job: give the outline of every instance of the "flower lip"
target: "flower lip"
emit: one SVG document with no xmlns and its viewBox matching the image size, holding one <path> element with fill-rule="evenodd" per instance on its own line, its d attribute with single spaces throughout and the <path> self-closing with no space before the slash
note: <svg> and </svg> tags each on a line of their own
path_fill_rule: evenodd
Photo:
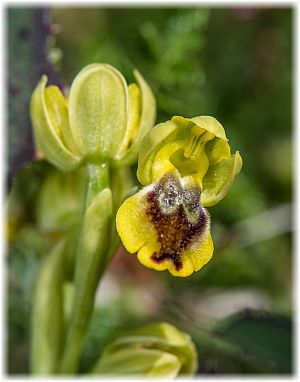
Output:
<svg viewBox="0 0 300 382">
<path fill-rule="evenodd" d="M 160 249 L 152 254 L 151 258 L 155 263 L 160 263 L 166 260 L 170 260 L 174 265 L 177 272 L 183 267 L 181 256 L 183 252 L 196 241 L 200 241 L 204 236 L 209 228 L 209 216 L 207 212 L 201 205 L 201 199 L 200 188 L 196 186 L 186 187 L 171 172 L 162 178 L 147 195 L 146 200 L 147 205 L 146 210 L 146 214 L 152 223 L 157 233 L 157 239 L 160 244 Z"/>
<path fill-rule="evenodd" d="M 160 271 L 168 270 L 174 277 L 186 277 L 199 270 L 212 258 L 214 248 L 210 232 L 210 222 L 209 215 L 202 205 L 199 185 L 192 176 L 181 177 L 177 170 L 164 174 L 160 179 L 126 199 L 119 209 L 116 218 L 116 227 L 124 246 L 129 253 L 136 254 L 142 265 Z"/>
</svg>

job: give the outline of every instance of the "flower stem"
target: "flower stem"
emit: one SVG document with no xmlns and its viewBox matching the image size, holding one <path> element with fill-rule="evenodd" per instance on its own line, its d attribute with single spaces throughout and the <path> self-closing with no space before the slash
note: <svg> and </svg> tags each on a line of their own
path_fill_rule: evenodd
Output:
<svg viewBox="0 0 300 382">
<path fill-rule="evenodd" d="M 112 202 L 112 197 L 109 185 L 109 170 L 106 163 L 96 164 L 87 164 L 88 178 L 81 232 L 76 256 L 75 271 L 75 288 L 71 320 L 64 351 L 60 365 L 59 372 L 63 374 L 71 374 L 76 372 L 78 367 L 80 356 L 85 334 L 93 311 L 95 293 L 100 279 L 105 269 L 105 260 L 109 245 L 109 233 L 113 211 Z"/>
</svg>

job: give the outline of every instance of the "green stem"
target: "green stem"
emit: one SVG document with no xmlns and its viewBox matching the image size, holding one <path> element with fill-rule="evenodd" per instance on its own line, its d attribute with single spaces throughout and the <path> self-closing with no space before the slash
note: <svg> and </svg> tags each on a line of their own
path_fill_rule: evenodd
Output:
<svg viewBox="0 0 300 382">
<path fill-rule="evenodd" d="M 83 217 L 82 226 L 76 258 L 75 273 L 75 288 L 72 312 L 72 319 L 66 341 L 65 348 L 59 369 L 59 373 L 68 374 L 75 373 L 78 367 L 80 356 L 85 334 L 93 311 L 95 293 L 99 282 L 105 269 L 105 260 L 109 242 L 109 232 L 112 215 L 112 202 L 111 193 L 109 187 L 109 169 L 106 163 L 94 164 L 87 164 L 88 178 L 84 212 Z"/>
<path fill-rule="evenodd" d="M 87 163 L 88 178 L 85 209 L 86 210 L 93 200 L 95 196 L 105 188 L 109 186 L 109 168 L 106 162 L 98 164 L 96 163 Z"/>
</svg>

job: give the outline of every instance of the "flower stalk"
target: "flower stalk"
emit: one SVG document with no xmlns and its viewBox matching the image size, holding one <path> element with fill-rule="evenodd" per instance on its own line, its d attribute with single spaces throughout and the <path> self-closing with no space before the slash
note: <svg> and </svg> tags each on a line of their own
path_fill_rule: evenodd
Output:
<svg viewBox="0 0 300 382">
<path fill-rule="evenodd" d="M 95 293 L 101 277 L 104 272 L 106 264 L 106 256 L 109 246 L 109 233 L 112 217 L 112 197 L 109 185 L 109 170 L 106 163 L 96 164 L 97 163 L 87 164 L 88 177 L 85 206 L 82 222 L 82 228 L 79 240 L 78 245 L 75 263 L 75 287 L 73 299 L 71 319 L 64 351 L 60 365 L 60 373 L 65 374 L 76 372 L 78 366 L 82 345 L 88 324 L 93 310 Z"/>
</svg>

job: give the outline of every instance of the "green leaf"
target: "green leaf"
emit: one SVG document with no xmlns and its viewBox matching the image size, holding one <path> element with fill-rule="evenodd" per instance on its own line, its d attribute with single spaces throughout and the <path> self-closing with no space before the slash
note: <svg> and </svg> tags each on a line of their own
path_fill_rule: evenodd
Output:
<svg viewBox="0 0 300 382">
<path fill-rule="evenodd" d="M 41 267 L 35 288 L 35 293 L 31 315 L 32 319 L 31 362 L 31 370 L 33 374 L 38 374 L 47 375 L 55 372 L 60 358 L 62 348 L 64 333 L 63 302 L 63 292 L 62 288 L 63 284 L 64 266 L 64 241 L 60 241 L 53 249 L 45 259 Z"/>
<path fill-rule="evenodd" d="M 112 196 L 110 188 L 105 188 L 93 199 L 86 211 L 83 222 L 83 227 L 81 235 L 81 240 L 79 244 L 78 256 L 76 260 L 76 266 L 74 306 L 74 315 L 73 319 L 81 325 L 85 326 L 87 317 L 89 318 L 93 307 L 94 293 L 98 283 L 101 272 L 103 272 L 101 265 L 106 255 L 109 241 L 109 235 L 110 223 L 112 216 Z"/>
<path fill-rule="evenodd" d="M 292 373 L 292 325 L 291 320 L 287 317 L 274 314 L 257 311 L 247 311 L 243 314 L 228 317 L 225 321 L 219 323 L 215 331 L 220 336 L 225 340 L 240 347 L 245 355 L 252 358 L 252 362 L 259 364 L 263 373 L 263 366 L 266 365 L 266 372 L 273 369 L 273 373 L 288 374 Z"/>
<path fill-rule="evenodd" d="M 104 188 L 100 192 L 96 193 L 96 179 L 100 182 L 97 187 L 101 188 L 105 177 L 99 169 L 98 173 L 95 169 L 89 173 L 97 178 L 90 181 L 91 185 L 87 198 L 87 207 L 83 219 L 75 266 L 75 287 L 72 308 L 72 318 L 70 323 L 70 327 L 64 353 L 59 368 L 61 373 L 71 373 L 75 372 L 77 368 L 84 335 L 92 313 L 94 305 L 94 299 L 97 286 L 105 268 L 110 237 L 111 222 L 113 210 L 112 201 L 112 194 L 110 188 Z M 106 173 L 107 169 L 102 169 Z"/>
</svg>

